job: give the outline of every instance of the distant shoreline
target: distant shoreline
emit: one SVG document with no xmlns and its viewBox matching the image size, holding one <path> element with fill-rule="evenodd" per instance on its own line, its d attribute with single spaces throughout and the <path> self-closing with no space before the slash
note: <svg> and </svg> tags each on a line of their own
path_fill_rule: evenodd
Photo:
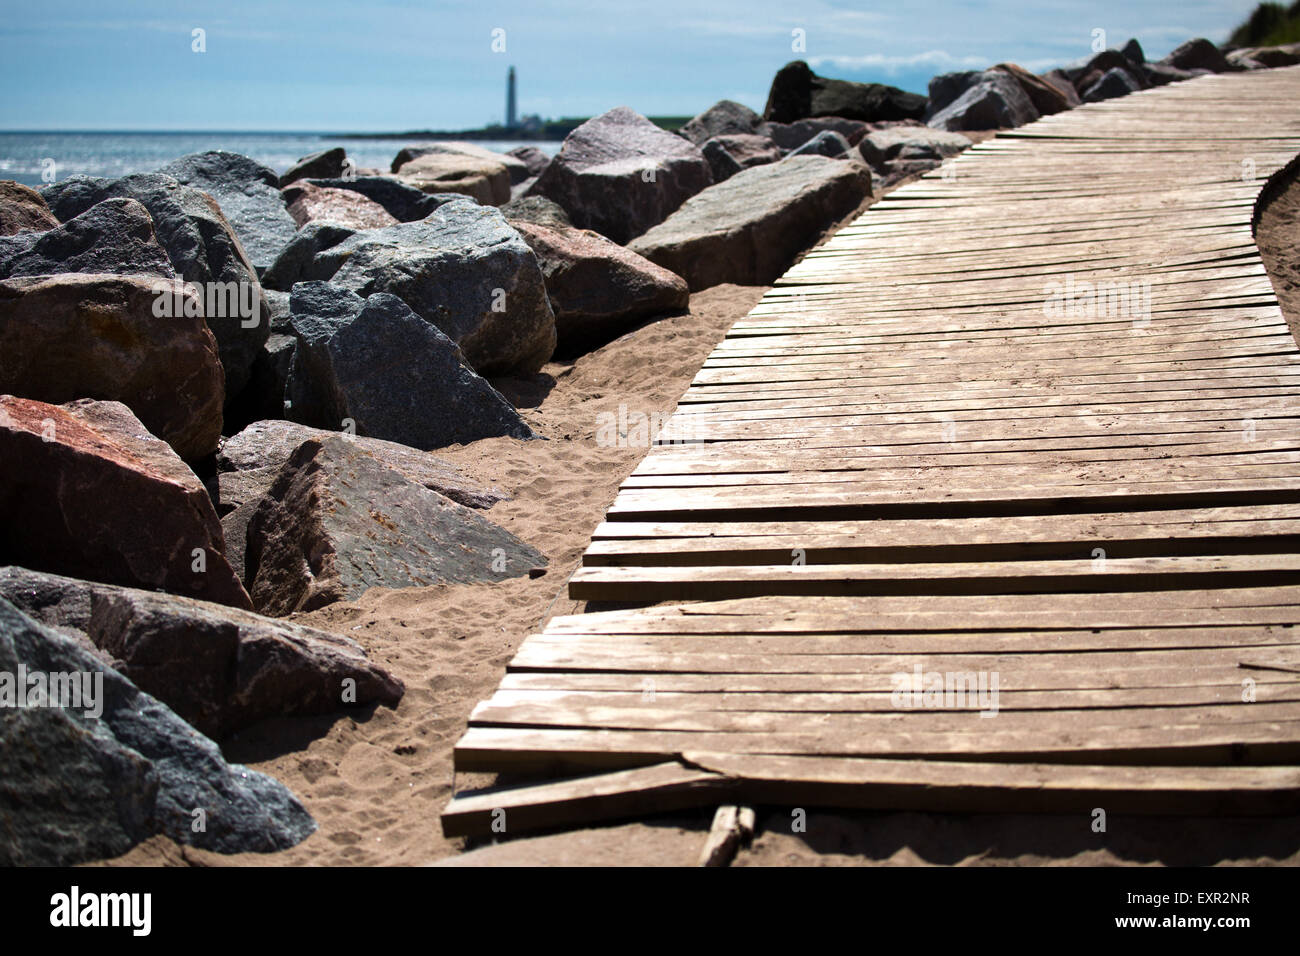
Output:
<svg viewBox="0 0 1300 956">
<path fill-rule="evenodd" d="M 440 141 L 473 140 L 561 141 L 590 117 L 545 121 L 536 126 L 510 128 L 496 125 L 482 128 L 457 131 L 427 130 L 380 133 L 341 133 L 329 134 L 339 139 L 360 139 L 403 140 L 420 139 Z M 692 118 L 691 116 L 648 116 L 649 120 L 669 132 L 675 132 Z"/>
</svg>

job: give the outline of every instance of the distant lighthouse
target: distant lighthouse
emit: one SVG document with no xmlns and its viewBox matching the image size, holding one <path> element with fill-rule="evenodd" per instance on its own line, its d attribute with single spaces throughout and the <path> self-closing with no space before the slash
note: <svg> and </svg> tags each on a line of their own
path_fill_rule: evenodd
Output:
<svg viewBox="0 0 1300 956">
<path fill-rule="evenodd" d="M 512 65 L 508 70 L 506 102 L 506 128 L 513 129 L 517 127 L 516 94 L 516 76 L 515 69 Z"/>
</svg>

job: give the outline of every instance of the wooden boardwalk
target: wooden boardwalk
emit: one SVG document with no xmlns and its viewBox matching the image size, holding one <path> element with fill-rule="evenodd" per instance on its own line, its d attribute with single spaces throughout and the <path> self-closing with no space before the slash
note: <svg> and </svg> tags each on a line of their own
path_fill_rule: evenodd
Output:
<svg viewBox="0 0 1300 956">
<path fill-rule="evenodd" d="M 992 139 L 884 199 L 792 269 L 710 354 L 657 444 L 623 486 L 570 585 L 571 596 L 626 608 L 558 618 L 522 645 L 497 693 L 478 707 L 456 752 L 456 769 L 524 774 L 541 784 L 454 798 L 443 817 L 448 834 L 480 831 L 504 808 L 513 829 L 727 801 L 920 809 L 1268 813 L 1300 810 L 1300 453 L 1300 355 L 1251 238 L 1251 208 L 1265 177 L 1300 152 L 1300 68 L 1204 78 L 1066 112 Z"/>
</svg>

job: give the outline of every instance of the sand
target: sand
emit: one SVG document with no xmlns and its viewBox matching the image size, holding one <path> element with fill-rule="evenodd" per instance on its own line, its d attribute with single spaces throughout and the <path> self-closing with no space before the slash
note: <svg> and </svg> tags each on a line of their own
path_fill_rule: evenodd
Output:
<svg viewBox="0 0 1300 956">
<path fill-rule="evenodd" d="M 669 413 L 713 346 L 762 297 L 763 288 L 721 286 L 692 295 L 690 312 L 647 324 L 574 361 L 553 362 L 534 380 L 497 382 L 546 441 L 489 440 L 437 452 L 465 471 L 513 495 L 487 512 L 490 518 L 549 555 L 547 575 L 495 584 L 370 591 L 357 602 L 342 603 L 293 619 L 350 635 L 407 684 L 399 708 L 362 715 L 269 721 L 223 744 L 226 756 L 279 778 L 299 796 L 319 824 L 319 831 L 297 847 L 279 854 L 224 856 L 177 845 L 163 836 L 149 840 L 107 865 L 693 865 L 710 824 L 711 809 L 475 845 L 442 837 L 438 816 L 454 790 L 490 785 L 490 775 L 453 777 L 451 753 L 475 704 L 492 694 L 517 646 L 554 614 L 580 612 L 583 606 L 567 599 L 565 584 L 624 477 L 634 468 L 647 449 L 602 447 L 596 442 L 597 416 L 625 404 L 632 412 Z M 1105 834 L 1092 832 L 1090 815 L 975 815 L 809 811 L 806 833 L 791 833 L 789 808 L 762 808 L 754 844 L 739 853 L 734 866 L 831 865 L 1300 865 L 1300 818 L 1264 819 L 1111 817 Z M 1268 209 L 1257 240 L 1293 330 L 1300 326 L 1300 190 L 1293 185 Z"/>
</svg>

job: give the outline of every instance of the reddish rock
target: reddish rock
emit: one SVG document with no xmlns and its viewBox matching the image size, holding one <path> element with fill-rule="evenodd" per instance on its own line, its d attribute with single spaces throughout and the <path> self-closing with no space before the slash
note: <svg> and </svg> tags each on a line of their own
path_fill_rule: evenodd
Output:
<svg viewBox="0 0 1300 956">
<path fill-rule="evenodd" d="M 180 457 L 193 462 L 215 452 L 221 431 L 225 381 L 216 340 L 206 324 L 196 292 L 177 281 L 117 275 L 65 274 L 0 281 L 0 391 L 55 404 L 82 397 L 119 401 L 127 405 L 151 433 L 168 442 Z"/>
<path fill-rule="evenodd" d="M 519 160 L 467 143 L 444 143 L 433 146 L 405 149 L 398 154 L 391 167 L 401 182 L 427 193 L 458 193 L 466 195 L 485 205 L 502 205 L 511 199 L 511 167 L 516 166 L 526 172 L 526 166 Z"/>
<path fill-rule="evenodd" d="M 1054 85 L 1035 75 L 1014 63 L 1000 63 L 990 69 L 1006 72 L 1016 80 L 1040 114 L 1048 115 L 1064 111 L 1071 108 L 1070 98 Z"/>
<path fill-rule="evenodd" d="M 83 399 L 60 406 L 6 395 L 0 397 L 0 564 L 16 564 L 53 573 L 139 588 L 158 589 L 251 610 L 251 601 L 227 561 L 221 525 L 204 486 L 165 442 L 153 437 L 125 405 Z"/>
<path fill-rule="evenodd" d="M 58 222 L 39 193 L 28 187 L 9 180 L 0 180 L 0 236 L 26 232 L 43 231 L 59 226 Z"/>
<path fill-rule="evenodd" d="M 321 187 L 302 181 L 296 181 L 282 190 L 290 214 L 300 227 L 312 221 L 326 220 L 355 229 L 383 228 L 399 222 L 383 206 L 353 190 Z"/>
<path fill-rule="evenodd" d="M 511 223 L 537 256 L 555 318 L 557 334 L 561 342 L 598 334 L 635 320 L 689 307 L 689 290 L 685 281 L 674 273 L 592 231 L 558 226 L 548 227 L 522 221 Z"/>
</svg>

